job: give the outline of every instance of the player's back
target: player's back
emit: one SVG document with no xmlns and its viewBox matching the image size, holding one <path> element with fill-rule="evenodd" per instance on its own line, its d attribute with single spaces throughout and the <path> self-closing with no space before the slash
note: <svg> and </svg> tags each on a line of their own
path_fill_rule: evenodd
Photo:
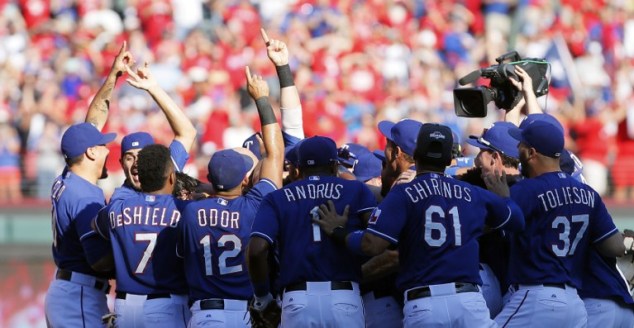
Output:
<svg viewBox="0 0 634 328">
<path fill-rule="evenodd" d="M 191 300 L 198 300 L 212 298 L 247 300 L 251 298 L 253 294 L 246 267 L 244 254 L 255 216 L 263 196 L 275 190 L 275 186 L 269 181 L 265 179 L 257 183 L 246 195 L 231 199 L 216 197 L 201 200 L 188 203 L 182 211 L 183 217 L 179 226 L 179 236 L 178 255 L 184 258 L 186 268 L 185 272 Z"/>
<path fill-rule="evenodd" d="M 175 252 L 177 235 L 176 227 L 181 217 L 175 198 L 171 195 L 154 195 L 138 193 L 126 199 L 112 202 L 107 206 L 107 214 L 110 227 L 110 237 L 115 261 L 117 285 L 117 291 L 142 295 L 161 293 L 182 294 L 186 291 L 182 260 L 176 256 Z"/>
<path fill-rule="evenodd" d="M 312 223 L 312 218 L 318 218 L 317 208 L 329 200 L 333 201 L 338 213 L 342 213 L 346 205 L 350 205 L 348 223 L 346 229 L 350 231 L 363 228 L 364 224 L 361 219 L 361 215 L 372 210 L 375 205 L 375 200 L 370 190 L 361 182 L 347 180 L 331 176 L 311 176 L 293 183 L 267 196 L 258 213 L 252 234 L 265 238 L 278 247 L 280 262 L 280 286 L 286 286 L 293 283 L 309 281 L 359 281 L 361 258 L 343 249 L 322 233 L 318 225 Z"/>
<path fill-rule="evenodd" d="M 92 230 L 90 227 L 91 217 L 105 205 L 105 199 L 101 189 L 69 171 L 65 170 L 63 174 L 57 177 L 53 184 L 51 191 L 53 234 L 53 258 L 58 268 L 97 276 L 101 275 L 91 269 L 86 260 L 80 240 L 81 235 Z"/>
<path fill-rule="evenodd" d="M 505 225 L 510 217 L 510 212 L 503 199 L 486 190 L 455 179 L 434 173 L 420 175 L 409 183 L 397 186 L 393 188 L 371 217 L 369 231 L 398 236 L 398 240 L 391 238 L 399 244 L 399 251 L 401 271 L 396 285 L 399 289 L 404 290 L 412 287 L 455 282 L 482 284 L 479 273 L 478 237 L 482 234 L 485 223 L 495 228 Z M 399 227 L 400 231 L 389 231 L 391 226 Z M 379 219 L 383 219 L 379 226 L 373 226 Z"/>
<path fill-rule="evenodd" d="M 563 172 L 551 172 L 533 178 L 520 181 L 511 188 L 511 197 L 518 203 L 526 218 L 526 230 L 511 235 L 511 251 L 509 281 L 516 284 L 555 283 L 565 283 L 577 288 L 581 288 L 581 275 L 590 245 L 601 241 L 618 231 L 614 225 L 599 195 L 590 187 L 577 181 Z"/>
</svg>

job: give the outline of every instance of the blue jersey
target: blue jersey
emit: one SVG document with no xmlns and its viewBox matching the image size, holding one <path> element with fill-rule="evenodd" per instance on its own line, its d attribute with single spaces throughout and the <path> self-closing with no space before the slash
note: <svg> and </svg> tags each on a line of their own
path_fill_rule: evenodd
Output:
<svg viewBox="0 0 634 328">
<path fill-rule="evenodd" d="M 183 145 L 177 140 L 173 140 L 169 147 L 172 162 L 175 167 L 175 171 L 182 172 L 186 163 L 189 158 L 189 156 Z M 129 184 L 125 183 L 120 187 L 115 189 L 110 199 L 110 203 L 116 200 L 122 200 L 127 198 L 134 197 L 136 193 L 140 192 L 136 190 Z"/>
<path fill-rule="evenodd" d="M 127 199 L 114 201 L 101 211 L 96 219 L 97 230 L 105 239 L 110 239 L 116 268 L 117 291 L 142 295 L 158 293 L 186 294 L 186 288 L 182 260 L 175 255 L 177 232 L 176 228 L 181 216 L 178 206 L 180 202 L 171 195 L 153 195 L 141 193 L 137 193 Z"/>
<path fill-rule="evenodd" d="M 367 231 L 391 242 L 399 246 L 400 271 L 395 286 L 402 291 L 419 286 L 455 282 L 482 284 L 479 273 L 478 237 L 482 234 L 485 223 L 494 229 L 501 228 L 515 230 L 523 227 L 523 218 L 517 205 L 508 198 L 502 198 L 486 190 L 452 178 L 433 173 L 419 175 L 409 183 L 395 186 L 371 216 Z"/>
<path fill-rule="evenodd" d="M 52 250 L 54 261 L 58 268 L 87 274 L 95 276 L 100 275 L 92 269 L 87 261 L 86 256 L 88 252 L 84 246 L 86 241 L 95 235 L 91 225 L 93 219 L 105 204 L 103 192 L 100 188 L 66 169 L 63 174 L 57 177 L 53 184 L 51 192 L 53 241 Z M 100 245 L 104 254 L 108 252 L 109 245 L 104 242 Z"/>
<path fill-rule="evenodd" d="M 511 252 L 509 268 L 509 283 L 517 284 L 566 283 L 578 289 L 582 286 L 581 272 L 584 268 L 588 248 L 590 244 L 600 242 L 618 232 L 599 195 L 590 187 L 581 183 L 563 172 L 552 172 L 518 182 L 511 189 L 511 196 L 518 204 L 522 210 L 526 219 L 526 226 L 524 231 L 510 236 Z"/>
<path fill-rule="evenodd" d="M 372 210 L 376 205 L 376 201 L 372 193 L 363 183 L 331 176 L 311 176 L 290 184 L 266 197 L 257 214 L 253 227 L 252 236 L 260 237 L 277 246 L 280 264 L 279 286 L 284 287 L 294 283 L 309 281 L 359 281 L 362 258 L 338 246 L 320 230 L 319 226 L 312 222 L 313 217 L 318 217 L 317 207 L 332 199 L 338 213 L 342 213 L 346 205 L 350 205 L 347 229 L 351 231 L 364 228 L 364 224 L 361 219 L 361 215 Z"/>
<path fill-rule="evenodd" d="M 275 186 L 269 179 L 261 179 L 246 195 L 231 199 L 225 199 L 221 197 L 215 197 L 192 202 L 186 205 L 183 211 L 183 217 L 179 226 L 179 238 L 177 253 L 184 258 L 186 270 L 186 278 L 189 289 L 189 296 L 192 301 L 210 298 L 222 298 L 248 300 L 252 297 L 253 293 L 248 274 L 245 259 L 245 252 L 254 218 L 264 196 L 276 190 Z"/>
<path fill-rule="evenodd" d="M 629 292 L 628 283 L 618 268 L 616 262 L 616 258 L 609 258 L 601 256 L 597 250 L 590 248 L 585 270 L 583 270 L 583 287 L 579 290 L 579 294 L 582 298 L 615 299 L 631 306 L 634 306 L 634 300 Z"/>
</svg>

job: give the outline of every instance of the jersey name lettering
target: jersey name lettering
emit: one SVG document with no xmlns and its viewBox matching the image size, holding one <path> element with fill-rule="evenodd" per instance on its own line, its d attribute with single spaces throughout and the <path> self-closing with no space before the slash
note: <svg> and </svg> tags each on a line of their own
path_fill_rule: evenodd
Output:
<svg viewBox="0 0 634 328">
<path fill-rule="evenodd" d="M 212 209 L 214 208 L 208 210 L 208 212 L 204 209 L 198 209 L 197 215 L 199 226 L 204 227 L 210 226 L 212 227 L 219 226 L 223 228 L 239 229 L 240 216 L 240 212 L 233 212 L 224 210 Z"/>
<path fill-rule="evenodd" d="M 126 225 L 137 225 L 168 226 L 174 228 L 176 227 L 181 215 L 178 210 L 171 210 L 171 213 L 167 213 L 167 208 L 161 207 L 155 207 L 155 208 L 140 206 L 133 207 L 124 207 L 122 213 L 117 215 L 114 211 L 109 211 L 109 217 L 112 230 L 113 229 Z"/>
<path fill-rule="evenodd" d="M 306 199 L 331 199 L 335 200 L 341 198 L 341 189 L 343 189 L 343 184 L 327 183 L 322 183 L 320 184 L 312 184 L 296 186 L 293 188 L 285 188 L 283 189 L 288 202 L 296 201 Z"/>
<path fill-rule="evenodd" d="M 549 190 L 544 193 L 537 195 L 542 204 L 545 211 L 564 205 L 575 204 L 579 204 L 586 205 L 594 209 L 595 200 L 595 196 L 593 193 L 586 190 L 575 187 L 561 187 L 561 188 Z"/>
<path fill-rule="evenodd" d="M 462 199 L 468 202 L 471 202 L 471 190 L 470 188 L 446 182 L 439 183 L 439 180 L 433 179 L 429 180 L 429 183 L 425 180 L 412 184 L 404 189 L 412 202 L 416 203 L 426 198 L 433 196 L 441 196 L 451 200 L 453 198 L 458 199 Z"/>
</svg>

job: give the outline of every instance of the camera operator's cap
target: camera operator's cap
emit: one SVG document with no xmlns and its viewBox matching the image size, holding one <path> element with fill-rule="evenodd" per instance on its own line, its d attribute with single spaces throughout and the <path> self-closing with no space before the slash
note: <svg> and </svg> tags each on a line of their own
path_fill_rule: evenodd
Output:
<svg viewBox="0 0 634 328">
<path fill-rule="evenodd" d="M 305 168 L 306 167 L 312 167 L 327 166 L 337 162 L 337 151 L 336 144 L 331 138 L 320 136 L 313 136 L 302 141 L 298 146 L 297 153 L 298 157 L 299 167 Z"/>
<path fill-rule="evenodd" d="M 247 155 L 239 153 L 237 151 L 230 149 L 226 149 L 214 153 L 210 159 L 208 166 L 208 173 L 207 178 L 216 191 L 224 191 L 229 190 L 239 185 L 244 178 L 254 165 L 253 159 Z"/>
<path fill-rule="evenodd" d="M 427 123 L 422 125 L 418 134 L 416 147 L 414 157 L 417 162 L 438 166 L 446 166 L 450 165 L 452 158 L 453 138 L 451 129 L 446 126 L 434 123 Z"/>
<path fill-rule="evenodd" d="M 513 138 L 509 138 L 509 134 L 508 131 L 517 127 L 509 122 L 495 122 L 489 129 L 485 129 L 481 136 L 477 136 L 471 135 L 467 141 L 467 143 L 478 148 L 496 151 L 513 158 L 519 158 L 519 152 L 517 148 L 518 142 Z"/>
<path fill-rule="evenodd" d="M 366 152 L 360 152 L 358 156 L 358 162 L 355 166 L 353 170 L 353 174 L 355 175 L 356 179 L 362 182 L 365 182 L 373 178 L 381 176 L 382 164 L 382 160 L 378 158 L 375 154 L 366 149 Z"/>
<path fill-rule="evenodd" d="M 524 128 L 515 128 L 509 130 L 509 135 L 530 147 L 535 148 L 537 152 L 545 156 L 553 158 L 560 158 L 562 152 L 564 148 L 564 137 L 562 131 L 556 126 L 548 122 L 540 120 L 536 120 L 525 125 Z"/>
<path fill-rule="evenodd" d="M 416 145 L 417 136 L 422 123 L 411 119 L 404 119 L 396 123 L 388 121 L 383 121 L 379 122 L 378 127 L 382 134 L 388 139 L 392 141 L 408 155 L 413 156 Z"/>
<path fill-rule="evenodd" d="M 549 123 L 553 125 L 559 129 L 562 133 L 563 134 L 564 133 L 564 129 L 562 125 L 554 116 L 544 113 L 534 113 L 536 114 L 531 114 L 527 115 L 525 119 L 520 123 L 519 128 L 522 129 L 532 122 L 537 121 L 544 121 Z"/>
<path fill-rule="evenodd" d="M 146 146 L 154 144 L 155 142 L 152 136 L 145 132 L 137 132 L 126 135 L 122 140 L 121 143 L 121 156 L 123 157 L 125 153 L 131 150 L 136 149 L 141 149 Z"/>
<path fill-rule="evenodd" d="M 61 142 L 61 150 L 64 157 L 68 159 L 71 159 L 83 154 L 88 148 L 100 145 L 104 145 L 114 140 L 116 136 L 116 133 L 111 133 L 103 134 L 93 125 L 89 123 L 81 123 L 70 126 L 64 133 Z"/>
</svg>

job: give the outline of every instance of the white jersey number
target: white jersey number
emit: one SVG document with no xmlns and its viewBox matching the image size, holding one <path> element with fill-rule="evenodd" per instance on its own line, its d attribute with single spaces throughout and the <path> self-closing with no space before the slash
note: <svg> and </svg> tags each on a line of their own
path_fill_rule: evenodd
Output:
<svg viewBox="0 0 634 328">
<path fill-rule="evenodd" d="M 219 274 L 224 275 L 243 271 L 243 267 L 242 264 L 227 266 L 226 263 L 228 258 L 234 258 L 238 256 L 241 250 L 242 243 L 239 237 L 230 233 L 229 235 L 223 235 L 217 242 L 217 247 L 222 248 L 226 248 L 228 243 L 233 244 L 233 249 L 223 251 L 220 255 L 218 261 Z M 209 276 L 213 276 L 211 245 L 211 235 L 207 235 L 200 240 L 203 247 L 206 275 Z"/>
<path fill-rule="evenodd" d="M 434 216 L 438 217 L 443 221 L 445 221 L 446 213 L 440 206 L 432 205 L 425 212 L 425 233 L 424 238 L 427 244 L 432 247 L 440 247 L 446 242 L 447 234 L 447 229 L 443 223 L 444 222 L 434 222 L 433 220 Z M 455 246 L 462 246 L 461 235 L 461 227 L 458 209 L 455 205 L 448 212 L 452 219 Z"/>
<path fill-rule="evenodd" d="M 135 269 L 135 274 L 140 274 L 144 273 L 147 264 L 151 258 L 156 244 L 157 237 L 158 233 L 135 233 L 135 241 L 147 241 L 149 242 L 144 252 L 141 260 L 137 266 L 136 271 Z"/>
<path fill-rule="evenodd" d="M 321 240 L 321 230 L 319 225 L 315 223 L 312 224 L 313 240 L 315 242 L 320 242 Z M 316 206 L 310 211 L 311 219 L 320 219 L 318 212 L 319 207 Z"/>
<path fill-rule="evenodd" d="M 580 241 L 584 235 L 589 223 L 589 215 L 586 214 L 582 215 L 573 215 L 570 221 L 566 216 L 557 216 L 552 223 L 552 228 L 559 230 L 561 225 L 563 227 L 563 231 L 559 233 L 559 240 L 563 242 L 563 246 L 555 244 L 552 245 L 552 251 L 559 257 L 564 257 L 569 255 L 573 255 Z M 581 223 L 581 228 L 580 228 L 571 244 L 570 236 L 571 232 L 571 223 Z"/>
</svg>

